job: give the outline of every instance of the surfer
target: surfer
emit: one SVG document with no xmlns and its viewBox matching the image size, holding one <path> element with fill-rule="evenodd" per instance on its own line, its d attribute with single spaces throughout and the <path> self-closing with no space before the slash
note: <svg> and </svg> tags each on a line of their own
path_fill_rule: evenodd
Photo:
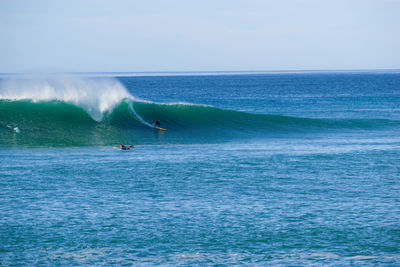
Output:
<svg viewBox="0 0 400 267">
<path fill-rule="evenodd" d="M 154 124 L 154 126 L 158 127 L 162 126 L 160 124 L 160 120 L 157 120 Z"/>
<path fill-rule="evenodd" d="M 120 149 L 123 150 L 131 150 L 133 147 L 133 145 L 126 146 L 121 144 L 120 145 Z"/>
</svg>

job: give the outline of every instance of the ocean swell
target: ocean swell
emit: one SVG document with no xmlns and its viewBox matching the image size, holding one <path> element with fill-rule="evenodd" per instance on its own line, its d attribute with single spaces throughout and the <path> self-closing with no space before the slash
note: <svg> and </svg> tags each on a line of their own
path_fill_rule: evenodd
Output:
<svg viewBox="0 0 400 267">
<path fill-rule="evenodd" d="M 181 143 L 209 143 L 233 140 L 239 138 L 267 138 L 271 136 L 325 133 L 331 131 L 377 130 L 392 127 L 399 128 L 400 121 L 377 119 L 316 119 L 264 114 L 254 114 L 230 110 L 225 110 L 210 106 L 186 103 L 156 103 L 140 100 L 131 95 L 125 87 L 114 79 L 57 78 L 59 79 L 11 79 L 3 81 L 0 86 L 0 145 L 53 146 L 74 146 L 111 145 L 121 143 L 156 143 L 160 142 Z M 167 128 L 167 132 L 158 132 L 152 125 L 157 118 L 161 120 L 163 128 Z"/>
</svg>

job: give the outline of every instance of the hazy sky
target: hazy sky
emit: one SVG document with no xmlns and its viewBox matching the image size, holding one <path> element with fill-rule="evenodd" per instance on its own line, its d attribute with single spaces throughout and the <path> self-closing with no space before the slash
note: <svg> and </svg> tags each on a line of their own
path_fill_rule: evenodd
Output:
<svg viewBox="0 0 400 267">
<path fill-rule="evenodd" d="M 114 72 L 171 71 L 256 70 L 307 70 L 330 69 L 400 69 L 400 0 L 233 0 L 184 0 L 144 1 L 124 0 L 68 0 L 64 1 L 50 0 L 0 0 L 0 72 L 54 72 L 109 71 Z"/>
</svg>

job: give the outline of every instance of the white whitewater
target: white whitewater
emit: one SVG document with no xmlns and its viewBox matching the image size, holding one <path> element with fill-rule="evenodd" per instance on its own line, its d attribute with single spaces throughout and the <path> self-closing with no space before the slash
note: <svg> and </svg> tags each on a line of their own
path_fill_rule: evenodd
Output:
<svg viewBox="0 0 400 267">
<path fill-rule="evenodd" d="M 0 99 L 5 100 L 29 100 L 34 102 L 49 101 L 60 101 L 75 105 L 82 108 L 96 121 L 101 121 L 105 113 L 111 113 L 115 107 L 125 99 L 135 100 L 134 98 L 120 82 L 112 78 L 94 78 L 72 77 L 51 77 L 47 78 L 25 77 L 18 77 L 16 78 L 9 78 L 1 81 L 0 86 Z"/>
</svg>

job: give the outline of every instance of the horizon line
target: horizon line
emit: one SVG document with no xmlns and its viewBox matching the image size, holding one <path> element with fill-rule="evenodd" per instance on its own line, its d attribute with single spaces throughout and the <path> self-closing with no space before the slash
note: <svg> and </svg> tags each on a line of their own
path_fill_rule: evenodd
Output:
<svg viewBox="0 0 400 267">
<path fill-rule="evenodd" d="M 298 74 L 317 73 L 368 73 L 372 72 L 385 73 L 395 73 L 400 72 L 400 69 L 319 69 L 309 69 L 307 70 L 232 70 L 226 71 L 222 70 L 210 71 L 203 70 L 195 71 L 129 71 L 84 71 L 80 72 L 76 71 L 68 72 L 20 72 L 0 72 L 0 77 L 11 76 L 19 76 L 30 75 L 34 76 L 53 75 L 76 75 L 78 76 L 93 75 L 119 76 L 143 76 L 175 76 L 218 75 L 235 75 L 278 74 L 293 74 L 300 73 Z"/>
</svg>

